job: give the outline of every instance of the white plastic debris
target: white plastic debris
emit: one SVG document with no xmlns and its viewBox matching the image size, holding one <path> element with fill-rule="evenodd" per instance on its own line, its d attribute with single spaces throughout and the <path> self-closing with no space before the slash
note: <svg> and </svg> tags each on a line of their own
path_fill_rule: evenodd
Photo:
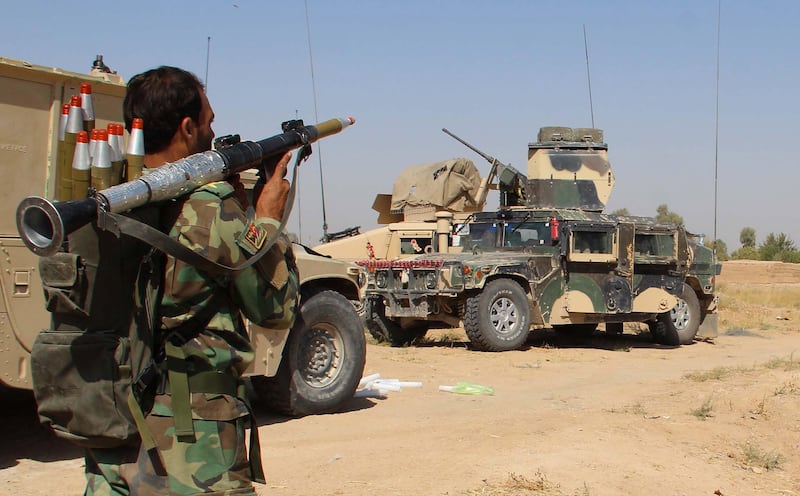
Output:
<svg viewBox="0 0 800 496">
<path fill-rule="evenodd" d="M 385 379 L 381 378 L 379 373 L 375 373 L 362 378 L 355 393 L 354 397 L 378 397 L 385 396 L 388 392 L 393 391 L 397 392 L 402 391 L 402 388 L 422 388 L 422 382 L 418 381 L 402 381 L 398 379 Z"/>
</svg>

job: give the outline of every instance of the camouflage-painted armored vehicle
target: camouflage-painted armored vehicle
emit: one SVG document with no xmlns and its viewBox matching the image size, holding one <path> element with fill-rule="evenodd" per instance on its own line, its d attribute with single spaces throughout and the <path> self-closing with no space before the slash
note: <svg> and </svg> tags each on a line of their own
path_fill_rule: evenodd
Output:
<svg viewBox="0 0 800 496">
<path fill-rule="evenodd" d="M 672 345 L 692 342 L 701 319 L 686 316 L 697 313 L 687 288 L 691 287 L 708 315 L 714 313 L 713 283 L 687 284 L 698 277 L 688 272 L 691 255 L 685 230 L 678 226 L 656 224 L 652 218 L 602 215 L 615 181 L 600 130 L 549 127 L 541 129 L 538 141 L 530 144 L 526 174 L 497 161 L 446 131 L 493 164 L 487 180 L 469 183 L 458 176 L 454 187 L 445 186 L 451 161 L 406 170 L 396 185 L 391 202 L 375 200 L 380 219 L 393 219 L 386 226 L 354 237 L 314 247 L 319 251 L 338 257 L 358 260 L 369 272 L 367 325 L 374 336 L 401 345 L 424 333 L 431 326 L 462 324 L 479 349 L 512 349 L 525 339 L 529 326 L 588 333 L 604 322 L 607 332 L 622 332 L 623 322 L 648 322 L 655 340 Z M 506 305 L 521 324 L 511 331 L 492 319 L 492 310 L 484 309 L 483 321 L 467 310 L 491 299 L 498 285 L 507 290 L 510 284 L 516 297 L 500 297 L 496 311 L 510 318 L 500 307 Z M 501 211 L 467 213 L 438 198 L 461 198 L 469 205 L 483 204 L 486 191 L 492 186 L 500 191 Z M 432 187 L 426 183 L 439 183 L 436 200 L 426 203 L 420 192 Z M 716 335 L 716 326 L 707 326 L 705 336 Z M 486 186 L 495 176 L 497 184 Z M 520 287 L 527 300 L 521 302 Z"/>
<path fill-rule="evenodd" d="M 97 127 L 104 127 L 110 122 L 121 122 L 125 84 L 118 75 L 107 73 L 79 74 L 0 57 L 0 172 L 6 192 L 0 201 L 5 215 L 0 223 L 0 247 L 3 253 L 0 287 L 0 385 L 30 390 L 30 350 L 37 333 L 50 325 L 50 314 L 46 311 L 42 286 L 38 272 L 39 258 L 26 248 L 18 233 L 13 214 L 22 198 L 35 195 L 52 199 L 56 194 L 58 179 L 59 121 L 63 103 L 79 91 L 82 82 L 91 83 Z M 301 317 L 293 329 L 271 330 L 249 326 L 256 357 L 248 373 L 262 404 L 293 416 L 334 410 L 353 395 L 362 374 L 365 361 L 365 339 L 362 322 L 353 309 L 353 302 L 362 298 L 364 278 L 358 266 L 323 256 L 296 243 L 294 247 L 301 278 Z"/>
<path fill-rule="evenodd" d="M 593 332 L 599 323 L 605 323 L 606 329 L 621 332 L 623 322 L 650 322 L 675 306 L 689 263 L 688 245 L 684 231 L 672 226 L 626 222 L 609 215 L 572 209 L 549 209 L 509 210 L 479 213 L 454 236 L 461 253 L 431 254 L 405 260 L 360 262 L 368 269 L 367 305 L 369 330 L 398 345 L 426 331 L 429 326 L 457 326 L 461 322 L 474 347 L 481 350 L 501 351 L 519 348 L 525 342 L 530 328 L 548 327 L 585 334 Z M 655 341 L 676 346 L 681 341 L 676 330 L 663 327 L 654 332 Z"/>
</svg>

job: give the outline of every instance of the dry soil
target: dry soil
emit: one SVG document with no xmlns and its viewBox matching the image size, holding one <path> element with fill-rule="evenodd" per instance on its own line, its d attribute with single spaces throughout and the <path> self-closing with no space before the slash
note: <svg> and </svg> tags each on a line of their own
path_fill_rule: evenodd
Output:
<svg viewBox="0 0 800 496">
<path fill-rule="evenodd" d="M 653 345 L 648 334 L 629 329 L 621 336 L 606 336 L 601 332 L 588 339 L 567 339 L 548 331 L 535 331 L 523 350 L 503 353 L 471 352 L 461 330 L 437 331 L 425 343 L 405 348 L 369 345 L 365 374 L 424 383 L 421 387 L 389 392 L 381 398 L 354 398 L 341 413 L 292 419 L 259 412 L 259 430 L 268 482 L 257 490 L 264 495 L 592 495 L 800 495 L 800 324 L 796 304 L 777 309 L 755 301 L 748 303 L 768 316 L 757 325 L 738 325 L 731 318 L 751 322 L 733 308 L 726 317 L 725 292 L 740 287 L 776 286 L 800 289 L 800 265 L 733 262 L 725 264 L 722 275 L 723 331 L 715 340 L 676 348 Z M 2 395 L 3 421 L 0 427 L 0 494 L 81 494 L 83 484 L 81 451 L 55 439 L 37 425 L 30 393 L 7 392 Z M 437 387 L 467 381 L 493 387 L 494 395 L 472 396 L 441 392 Z"/>
</svg>

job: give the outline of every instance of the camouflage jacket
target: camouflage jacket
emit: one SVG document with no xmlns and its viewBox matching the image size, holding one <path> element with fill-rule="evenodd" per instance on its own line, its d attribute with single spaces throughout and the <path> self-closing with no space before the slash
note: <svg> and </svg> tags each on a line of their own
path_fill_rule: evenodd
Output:
<svg viewBox="0 0 800 496">
<path fill-rule="evenodd" d="M 275 328 L 288 328 L 293 324 L 298 300 L 298 276 L 291 244 L 285 236 L 281 236 L 267 254 L 253 266 L 226 277 L 207 274 L 180 260 L 168 256 L 166 264 L 164 294 L 161 305 L 162 327 L 168 331 L 202 310 L 217 292 L 223 294 L 221 307 L 199 335 L 184 346 L 189 354 L 207 359 L 207 366 L 214 370 L 240 375 L 253 359 L 254 354 L 246 334 L 242 316 L 261 326 Z M 266 218 L 251 219 L 234 195 L 234 189 L 228 182 L 215 182 L 197 189 L 185 200 L 169 234 L 184 245 L 218 263 L 230 266 L 240 265 L 263 245 L 264 241 L 276 232 L 278 224 L 275 220 Z"/>
</svg>

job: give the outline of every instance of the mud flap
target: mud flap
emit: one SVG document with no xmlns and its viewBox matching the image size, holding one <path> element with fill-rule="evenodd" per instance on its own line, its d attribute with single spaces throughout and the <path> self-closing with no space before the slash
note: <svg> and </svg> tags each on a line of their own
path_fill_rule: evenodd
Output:
<svg viewBox="0 0 800 496">
<path fill-rule="evenodd" d="M 704 319 L 700 326 L 696 335 L 696 338 L 701 339 L 712 339 L 718 336 L 719 315 L 717 312 L 712 314 L 707 314 Z"/>
</svg>

